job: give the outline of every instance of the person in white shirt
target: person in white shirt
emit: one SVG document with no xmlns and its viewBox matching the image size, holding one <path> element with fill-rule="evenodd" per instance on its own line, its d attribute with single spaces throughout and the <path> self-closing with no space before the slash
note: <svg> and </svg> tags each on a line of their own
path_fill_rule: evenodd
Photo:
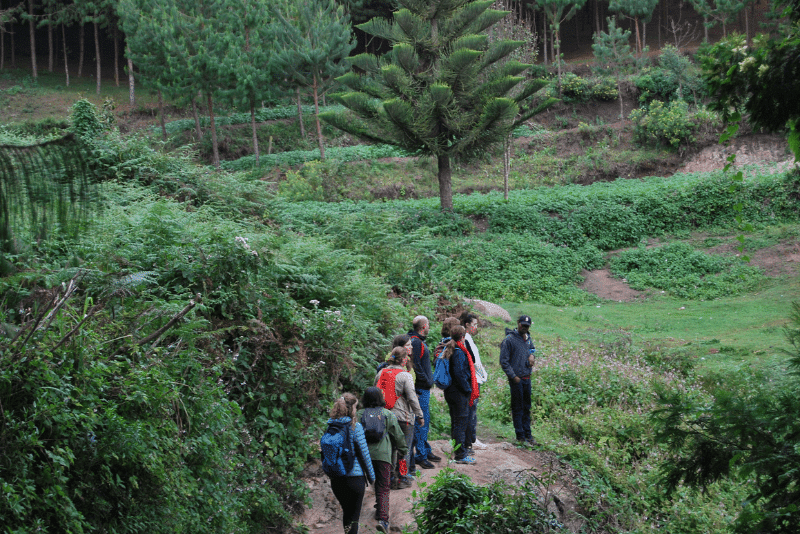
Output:
<svg viewBox="0 0 800 534">
<path fill-rule="evenodd" d="M 479 385 L 485 383 L 488 378 L 487 373 L 481 362 L 478 348 L 472 336 L 477 333 L 479 322 L 478 316 L 465 310 L 461 315 L 459 319 L 462 326 L 466 329 L 465 344 L 474 363 L 475 370 L 477 381 Z M 467 454 L 471 455 L 473 448 L 481 449 L 485 449 L 486 445 L 479 441 L 476 434 L 477 422 L 477 411 L 478 399 L 470 408 L 466 436 Z"/>
</svg>

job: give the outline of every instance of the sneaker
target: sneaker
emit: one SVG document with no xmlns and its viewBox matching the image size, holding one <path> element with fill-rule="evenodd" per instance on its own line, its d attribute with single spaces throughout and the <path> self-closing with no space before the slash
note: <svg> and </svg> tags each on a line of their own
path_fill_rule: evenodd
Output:
<svg viewBox="0 0 800 534">
<path fill-rule="evenodd" d="M 436 455 L 431 451 L 432 452 L 429 452 L 427 456 L 427 460 L 431 462 L 439 462 L 443 459 L 441 457 Z"/>
<path fill-rule="evenodd" d="M 419 462 L 418 460 L 417 465 L 424 469 L 434 469 L 435 467 L 431 462 L 426 459 L 420 461 Z"/>
<path fill-rule="evenodd" d="M 379 520 L 376 529 L 379 532 L 387 533 L 388 534 L 390 531 L 390 526 L 388 522 L 388 521 Z"/>
<path fill-rule="evenodd" d="M 475 459 L 470 456 L 466 456 L 460 459 L 456 459 L 455 462 L 461 464 L 467 464 L 472 465 L 476 463 Z"/>
<path fill-rule="evenodd" d="M 471 456 L 474 455 L 474 451 L 472 447 L 471 446 L 464 448 L 464 451 L 467 456 Z"/>
<path fill-rule="evenodd" d="M 409 474 L 401 478 L 409 481 L 412 482 L 416 479 L 416 473 L 413 474 L 409 473 Z"/>
<path fill-rule="evenodd" d="M 481 441 L 476 438 L 476 439 L 472 446 L 475 449 L 484 450 L 488 448 L 486 444 L 482 443 Z"/>
<path fill-rule="evenodd" d="M 393 482 L 391 486 L 391 490 L 396 490 L 408 488 L 412 486 L 412 482 L 406 478 L 401 478 L 401 479 Z"/>
</svg>

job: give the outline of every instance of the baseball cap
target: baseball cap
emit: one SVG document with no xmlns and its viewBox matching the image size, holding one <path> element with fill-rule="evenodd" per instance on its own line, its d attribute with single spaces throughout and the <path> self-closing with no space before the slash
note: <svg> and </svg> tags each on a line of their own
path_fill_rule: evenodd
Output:
<svg viewBox="0 0 800 534">
<path fill-rule="evenodd" d="M 533 323 L 530 317 L 526 315 L 523 315 L 519 317 L 517 322 L 520 324 L 529 326 Z"/>
</svg>

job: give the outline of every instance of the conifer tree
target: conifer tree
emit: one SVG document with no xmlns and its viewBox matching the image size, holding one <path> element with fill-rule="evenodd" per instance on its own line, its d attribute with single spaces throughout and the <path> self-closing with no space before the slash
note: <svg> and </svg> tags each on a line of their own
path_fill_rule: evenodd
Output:
<svg viewBox="0 0 800 534">
<path fill-rule="evenodd" d="M 635 30 L 636 48 L 637 54 L 642 55 L 645 45 L 640 33 L 639 26 L 640 21 L 647 22 L 652 18 L 652 15 L 658 0 L 611 0 L 609 7 L 610 10 L 624 15 L 633 21 Z"/>
<path fill-rule="evenodd" d="M 311 0 L 297 5 L 293 14 L 283 13 L 276 9 L 277 15 L 282 24 L 277 37 L 282 49 L 276 59 L 296 87 L 311 89 L 314 103 L 317 135 L 321 159 L 325 159 L 319 111 L 319 96 L 325 92 L 330 81 L 347 71 L 347 67 L 344 61 L 356 45 L 350 24 L 349 16 L 345 15 L 342 6 L 338 6 L 334 0 Z"/>
<path fill-rule="evenodd" d="M 511 130 L 539 111 L 532 106 L 519 110 L 539 86 L 523 84 L 523 74 L 530 66 L 507 58 L 523 41 L 498 41 L 491 43 L 483 32 L 509 13 L 491 9 L 492 0 L 398 0 L 400 9 L 394 13 L 392 20 L 374 19 L 357 27 L 369 34 L 392 43 L 391 51 L 380 57 L 366 52 L 351 58 L 351 63 L 366 75 L 352 72 L 336 79 L 352 90 L 336 97 L 349 111 L 322 113 L 323 120 L 362 139 L 397 146 L 417 155 L 431 155 L 437 158 L 440 199 L 442 210 L 452 210 L 451 161 L 455 158 L 464 160 L 482 155 L 492 146 L 501 145 Z"/>
<path fill-rule="evenodd" d="M 621 82 L 622 76 L 626 69 L 634 60 L 629 43 L 631 34 L 630 30 L 624 30 L 616 25 L 616 17 L 607 17 L 608 31 L 595 33 L 594 37 L 593 52 L 600 69 L 610 71 L 616 78 L 620 107 L 620 119 L 624 120 L 624 108 Z"/>
<path fill-rule="evenodd" d="M 537 5 L 544 11 L 546 19 L 550 21 L 550 26 L 552 34 L 552 38 L 555 49 L 555 61 L 557 62 L 558 84 L 558 88 L 559 96 L 561 93 L 561 73 L 560 30 L 561 24 L 572 18 L 578 10 L 582 8 L 587 0 L 536 0 Z"/>
</svg>

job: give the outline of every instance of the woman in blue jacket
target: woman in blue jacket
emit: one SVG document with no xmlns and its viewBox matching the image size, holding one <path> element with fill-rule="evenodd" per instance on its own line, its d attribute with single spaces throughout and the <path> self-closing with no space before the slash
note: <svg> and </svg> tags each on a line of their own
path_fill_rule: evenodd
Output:
<svg viewBox="0 0 800 534">
<path fill-rule="evenodd" d="M 474 458 L 466 454 L 466 434 L 470 407 L 473 406 L 479 395 L 479 389 L 473 363 L 464 344 L 465 328 L 457 324 L 452 327 L 450 331 L 451 338 L 443 352 L 443 357 L 449 360 L 449 366 L 451 377 L 451 384 L 444 392 L 451 419 L 451 436 L 455 443 L 454 459 L 458 463 L 475 464 Z"/>
<path fill-rule="evenodd" d="M 362 426 L 356 418 L 357 397 L 350 393 L 345 393 L 335 401 L 330 413 L 328 424 L 335 421 L 352 424 L 352 429 L 350 435 L 353 442 L 356 458 L 352 469 L 344 476 L 334 476 L 330 478 L 332 490 L 343 510 L 343 524 L 345 534 L 358 534 L 360 514 L 366 485 L 365 477 L 370 484 L 375 482 L 375 475 L 368 447 Z"/>
</svg>

